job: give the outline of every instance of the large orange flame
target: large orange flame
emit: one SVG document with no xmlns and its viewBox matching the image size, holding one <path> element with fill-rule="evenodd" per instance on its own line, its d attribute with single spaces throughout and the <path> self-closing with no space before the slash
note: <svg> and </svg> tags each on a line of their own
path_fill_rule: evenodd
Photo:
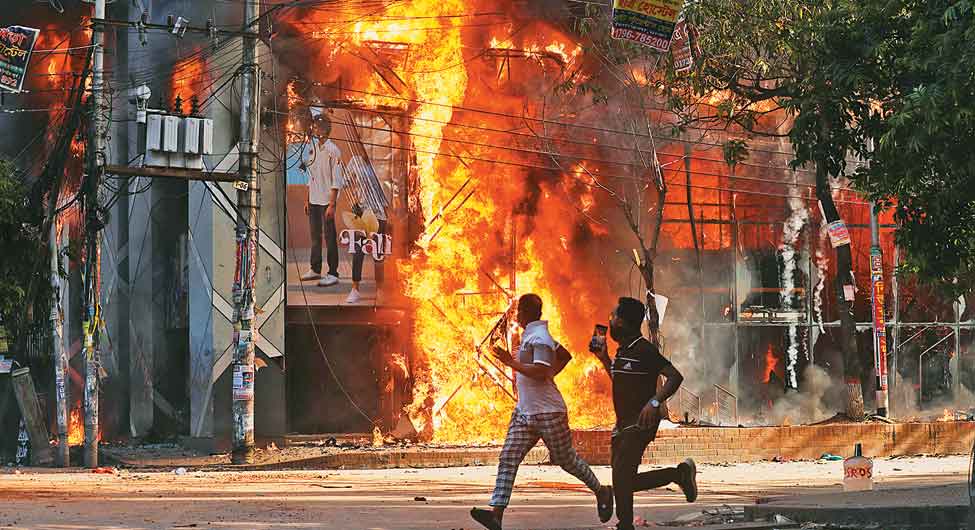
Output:
<svg viewBox="0 0 975 530">
<path fill-rule="evenodd" d="M 418 429 L 439 441 L 485 441 L 501 439 L 514 404 L 509 376 L 490 365 L 489 353 L 477 348 L 518 294 L 534 292 L 542 297 L 552 333 L 576 355 L 556 381 L 566 398 L 573 428 L 612 425 L 607 376 L 585 348 L 594 322 L 603 321 L 612 301 L 602 272 L 581 267 L 577 255 L 595 239 L 608 236 L 610 230 L 595 219 L 602 198 L 578 176 L 578 168 L 567 164 L 564 175 L 544 168 L 552 164 L 517 149 L 513 137 L 504 131 L 525 129 L 518 115 L 539 113 L 546 93 L 551 93 L 563 74 L 578 63 L 583 49 L 575 40 L 539 22 L 519 33 L 507 23 L 491 30 L 468 30 L 460 14 L 479 11 L 474 0 L 416 0 L 396 3 L 379 16 L 373 13 L 338 31 L 325 20 L 312 34 L 328 49 L 315 57 L 328 66 L 346 50 L 359 61 L 345 70 L 340 83 L 360 103 L 381 108 L 395 107 L 406 112 L 416 188 L 411 204 L 427 223 L 413 255 L 396 263 L 413 310 L 413 356 L 414 402 L 405 409 Z M 391 73 L 363 67 L 362 57 L 374 57 L 373 50 L 409 50 L 381 68 L 391 68 Z"/>
<path fill-rule="evenodd" d="M 85 436 L 84 430 L 83 413 L 80 403 L 71 409 L 69 417 L 69 421 L 68 442 L 70 446 L 74 446 L 83 445 Z"/>
<path fill-rule="evenodd" d="M 773 373 L 781 378 L 781 360 L 775 354 L 772 345 L 770 344 L 764 355 L 763 383 L 768 383 L 771 381 L 771 377 Z"/>
</svg>

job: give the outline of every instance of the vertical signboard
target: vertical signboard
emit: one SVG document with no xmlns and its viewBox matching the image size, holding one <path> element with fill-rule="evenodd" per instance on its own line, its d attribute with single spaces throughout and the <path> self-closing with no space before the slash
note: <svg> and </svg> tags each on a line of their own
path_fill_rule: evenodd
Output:
<svg viewBox="0 0 975 530">
<path fill-rule="evenodd" d="M 31 55 L 34 49 L 39 33 L 38 29 L 19 26 L 11 26 L 4 28 L 0 28 L 0 89 L 12 92 L 20 92 L 22 89 Z"/>
<path fill-rule="evenodd" d="M 696 37 L 693 27 L 687 23 L 685 16 L 681 15 L 677 22 L 673 36 L 671 46 L 671 53 L 675 71 L 680 72 L 685 72 L 691 69 L 694 63 L 694 51 L 692 42 Z"/>
<path fill-rule="evenodd" d="M 885 290 L 883 277 L 882 254 L 880 248 L 874 247 L 871 251 L 870 263 L 871 267 L 872 306 L 874 333 L 874 356 L 877 378 L 877 390 L 879 398 L 881 392 L 886 393 L 888 387 L 886 326 L 884 310 L 885 304 Z"/>
</svg>

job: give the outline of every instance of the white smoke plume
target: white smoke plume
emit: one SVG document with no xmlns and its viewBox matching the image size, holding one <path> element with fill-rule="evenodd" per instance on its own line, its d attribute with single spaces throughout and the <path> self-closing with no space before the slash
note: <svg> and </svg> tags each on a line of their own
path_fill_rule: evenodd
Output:
<svg viewBox="0 0 975 530">
<path fill-rule="evenodd" d="M 813 308 L 821 333 L 825 333 L 823 314 L 822 309 L 823 305 L 822 292 L 824 288 L 828 272 L 828 258 L 823 249 L 827 235 L 825 223 L 821 227 L 815 253 L 815 262 L 818 278 L 814 290 Z"/>
<path fill-rule="evenodd" d="M 803 388 L 798 392 L 789 392 L 776 401 L 769 414 L 768 423 L 775 425 L 787 423 L 795 425 L 813 423 L 827 419 L 833 416 L 842 407 L 842 388 L 836 387 L 835 382 L 822 366 L 810 365 L 803 370 Z"/>
<path fill-rule="evenodd" d="M 782 272 L 782 291 L 781 295 L 782 307 L 785 310 L 793 309 L 793 295 L 794 297 L 797 245 L 800 234 L 809 217 L 804 201 L 800 198 L 793 197 L 787 201 L 791 212 L 784 224 L 783 231 L 783 242 L 781 250 L 784 266 Z M 796 370 L 799 348 L 798 323 L 789 325 L 788 334 L 787 363 L 786 370 L 788 382 L 791 388 L 798 388 L 798 380 Z M 791 189 L 793 195 L 799 192 L 795 189 Z"/>
</svg>

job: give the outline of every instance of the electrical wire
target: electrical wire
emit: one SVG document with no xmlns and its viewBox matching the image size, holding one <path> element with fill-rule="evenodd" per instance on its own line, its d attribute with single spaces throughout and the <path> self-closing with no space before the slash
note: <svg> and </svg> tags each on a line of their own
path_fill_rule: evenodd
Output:
<svg viewBox="0 0 975 530">
<path fill-rule="evenodd" d="M 546 157 L 574 158 L 582 161 L 646 170 L 645 166 L 641 164 L 588 157 L 584 155 L 571 153 L 552 153 L 538 150 L 493 144 L 482 143 L 477 141 L 452 138 L 445 136 L 439 137 L 392 129 L 388 129 L 391 132 L 412 137 L 418 137 L 468 145 L 477 147 L 529 154 Z M 798 182 L 790 182 L 740 175 L 735 175 L 736 180 L 752 181 L 784 186 L 796 186 L 815 189 L 816 185 Z M 658 156 L 675 156 L 674 162 L 688 159 L 711 162 L 724 162 L 721 161 L 690 156 L 683 156 L 658 154 Z M 726 174 L 708 172 L 697 170 L 692 173 L 702 176 L 710 176 L 722 178 L 728 178 Z M 362 124 L 361 128 L 386 131 L 387 129 L 381 129 Z M 766 166 L 752 165 L 764 169 L 787 169 Z M 592 147 L 598 148 L 602 146 L 588 144 Z M 855 191 L 848 188 L 839 188 L 848 191 Z"/>
<path fill-rule="evenodd" d="M 557 173 L 557 174 L 574 175 L 582 184 L 595 189 L 600 189 L 600 186 L 584 180 L 591 177 L 589 172 L 582 170 L 566 171 L 559 167 L 541 166 L 518 162 L 495 160 L 469 155 L 459 155 L 452 153 L 443 153 L 418 149 L 410 147 L 388 146 L 366 142 L 361 142 L 365 145 L 383 147 L 415 153 L 428 154 L 455 158 L 463 162 L 472 160 L 491 164 Z M 808 197 L 735 188 L 728 188 L 717 186 L 690 185 L 691 189 L 699 189 L 713 191 L 723 191 L 732 193 L 792 199 L 813 200 Z M 596 174 L 598 178 L 604 179 L 621 180 L 640 182 L 646 182 L 646 179 L 635 177 L 607 174 Z M 838 200 L 837 203 L 868 204 L 863 201 Z M 685 183 L 681 181 L 667 181 L 669 185 L 686 187 Z M 343 142 L 349 142 L 349 140 L 338 138 L 332 140 Z M 700 174 L 696 170 L 691 174 Z M 735 179 L 741 178 L 736 175 Z"/>
<path fill-rule="evenodd" d="M 414 104 L 435 106 L 449 108 L 456 112 L 469 112 L 504 118 L 508 118 L 544 124 L 591 131 L 596 132 L 617 134 L 625 136 L 652 139 L 650 135 L 615 129 L 559 121 L 522 115 L 515 115 L 487 109 L 475 108 L 458 105 L 453 105 L 432 101 L 419 100 L 395 95 L 385 94 L 343 87 L 342 90 L 347 92 L 392 99 Z M 764 149 L 752 149 L 751 151 L 775 154 L 793 155 L 789 152 Z M 316 86 L 326 87 L 321 83 L 312 83 Z M 667 110 L 660 108 L 651 108 L 648 110 Z"/>
</svg>

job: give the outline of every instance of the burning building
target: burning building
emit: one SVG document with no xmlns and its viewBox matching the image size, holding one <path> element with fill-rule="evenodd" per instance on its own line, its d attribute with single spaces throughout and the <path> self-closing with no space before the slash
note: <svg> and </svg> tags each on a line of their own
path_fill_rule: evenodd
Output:
<svg viewBox="0 0 975 530">
<path fill-rule="evenodd" d="M 730 166 L 721 149 L 735 134 L 700 131 L 672 134 L 672 118 L 653 94 L 654 64 L 646 61 L 614 62 L 572 24 L 577 14 L 560 2 L 414 1 L 380 4 L 368 1 L 273 9 L 262 21 L 261 227 L 257 278 L 259 339 L 255 424 L 259 436 L 306 433 L 416 430 L 420 436 L 448 442 L 497 440 L 514 404 L 510 375 L 495 364 L 482 346 L 495 331 L 513 340 L 505 315 L 518 293 L 535 292 L 542 297 L 553 334 L 576 355 L 558 379 L 575 428 L 606 427 L 610 421 L 609 381 L 585 350 L 594 323 L 603 322 L 619 295 L 645 297 L 632 257 L 638 235 L 657 243 L 656 290 L 670 299 L 662 329 L 665 352 L 687 375 L 687 395 L 674 412 L 719 423 L 811 421 L 831 415 L 842 375 L 832 249 L 816 202 L 812 170 L 790 168 L 791 146 L 754 138 L 748 158 Z M 102 358 L 105 401 L 115 401 L 111 437 L 144 437 L 159 433 L 203 439 L 225 438 L 230 433 L 235 194 L 232 182 L 154 178 L 140 167 L 146 143 L 128 100 L 142 85 L 150 89 L 149 111 L 214 120 L 213 152 L 204 157 L 204 171 L 214 175 L 236 172 L 240 39 L 144 30 L 120 24 L 109 40 L 114 53 L 111 161 L 122 193 L 105 234 L 104 305 L 108 314 Z M 946 303 L 917 286 L 896 283 L 891 217 L 881 218 L 885 284 L 893 286 L 888 309 L 894 395 L 930 404 L 971 389 L 971 312 L 964 300 Z M 327 115 L 348 185 L 334 206 L 340 282 L 332 287 L 301 280 L 314 247 L 307 214 L 309 125 L 317 115 Z M 859 350 L 871 367 L 868 203 L 840 181 L 833 192 L 853 241 Z M 239 7 L 215 2 L 152 2 L 147 22 L 165 25 L 169 15 L 216 27 L 241 26 Z M 144 10 L 121 2 L 110 9 L 115 20 L 141 21 Z M 348 297 L 354 276 L 361 299 Z M 731 399 L 736 417 L 722 416 Z"/>
</svg>

